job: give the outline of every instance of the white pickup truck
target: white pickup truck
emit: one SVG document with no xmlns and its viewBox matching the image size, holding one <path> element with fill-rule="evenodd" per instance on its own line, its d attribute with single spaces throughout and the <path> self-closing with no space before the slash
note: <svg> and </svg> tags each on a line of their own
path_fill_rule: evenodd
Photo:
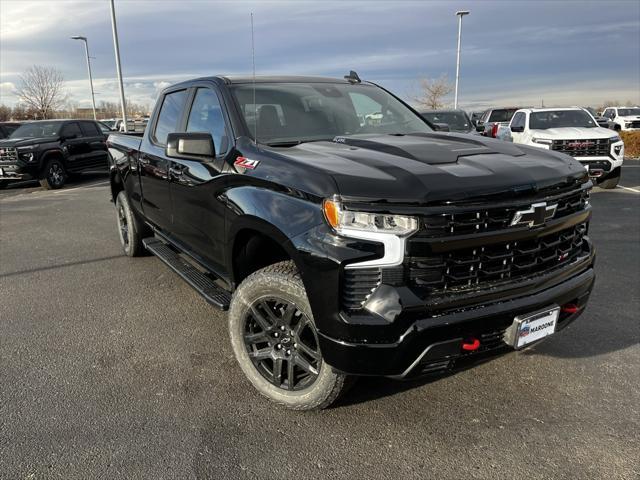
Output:
<svg viewBox="0 0 640 480">
<path fill-rule="evenodd" d="M 617 131 L 635 131 L 640 130 L 640 107 L 608 107 L 603 110 L 602 116 L 611 120 L 614 124 L 613 128 Z"/>
<path fill-rule="evenodd" d="M 530 108 L 517 110 L 509 123 L 510 132 L 505 139 L 513 142 L 556 151 L 570 155 L 583 164 L 596 184 L 603 188 L 610 189 L 615 188 L 619 182 L 624 153 L 624 144 L 619 135 L 609 129 L 601 128 L 589 112 L 579 107 L 569 108 Z"/>
</svg>

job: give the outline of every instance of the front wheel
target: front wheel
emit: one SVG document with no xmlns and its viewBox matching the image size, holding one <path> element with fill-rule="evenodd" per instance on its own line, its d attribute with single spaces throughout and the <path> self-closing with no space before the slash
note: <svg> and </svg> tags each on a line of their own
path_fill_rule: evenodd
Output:
<svg viewBox="0 0 640 480">
<path fill-rule="evenodd" d="M 610 177 L 604 180 L 599 183 L 598 184 L 599 187 L 605 189 L 615 189 L 617 186 L 619 182 L 620 178 L 620 174 L 618 172 L 618 174 L 612 177 Z"/>
<path fill-rule="evenodd" d="M 51 159 L 46 165 L 39 179 L 41 186 L 46 189 L 58 189 L 63 187 L 66 182 L 67 176 L 66 170 L 62 162 L 57 159 Z"/>
<path fill-rule="evenodd" d="M 345 386 L 346 375 L 334 371 L 323 359 L 319 346 L 318 336 L 304 286 L 292 261 L 274 264 L 254 273 L 243 281 L 234 294 L 229 313 L 229 325 L 232 348 L 241 368 L 248 379 L 259 392 L 274 402 L 295 410 L 309 410 L 326 408 L 336 400 Z"/>
</svg>

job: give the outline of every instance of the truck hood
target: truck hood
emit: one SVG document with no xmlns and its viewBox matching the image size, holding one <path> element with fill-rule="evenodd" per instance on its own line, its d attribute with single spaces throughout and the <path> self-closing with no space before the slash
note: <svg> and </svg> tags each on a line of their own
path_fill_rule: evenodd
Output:
<svg viewBox="0 0 640 480">
<path fill-rule="evenodd" d="M 555 140 L 596 139 L 603 139 L 615 137 L 616 133 L 612 130 L 600 127 L 585 128 L 579 127 L 564 127 L 560 128 L 541 129 L 539 130 L 533 129 L 530 131 L 533 137 Z"/>
<path fill-rule="evenodd" d="M 5 147 L 18 147 L 36 145 L 58 141 L 58 137 L 49 137 L 39 138 L 27 137 L 25 138 L 11 138 L 0 140 L 0 148 Z"/>
<path fill-rule="evenodd" d="M 425 203 L 460 200 L 497 194 L 513 194 L 536 190 L 562 184 L 574 183 L 585 178 L 586 173 L 582 165 L 566 155 L 482 137 L 459 134 L 433 133 L 408 135 L 358 135 L 346 137 L 337 137 L 332 141 L 308 143 L 286 149 L 277 149 L 278 153 L 287 157 L 288 163 L 304 164 L 304 168 L 321 169 L 334 179 L 339 195 L 347 200 L 380 202 Z"/>
<path fill-rule="evenodd" d="M 632 115 L 628 116 L 620 116 L 616 117 L 616 120 L 625 121 L 627 122 L 636 121 L 640 120 L 640 116 L 636 115 Z"/>
</svg>

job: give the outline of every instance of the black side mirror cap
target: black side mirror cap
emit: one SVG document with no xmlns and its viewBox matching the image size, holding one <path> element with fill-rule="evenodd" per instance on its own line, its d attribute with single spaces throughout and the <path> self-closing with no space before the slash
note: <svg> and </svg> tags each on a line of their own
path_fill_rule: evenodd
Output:
<svg viewBox="0 0 640 480">
<path fill-rule="evenodd" d="M 510 127 L 511 132 L 521 133 L 524 132 L 524 126 L 512 126 L 514 127 Z"/>
<path fill-rule="evenodd" d="M 167 144 L 165 150 L 166 156 L 172 158 L 192 160 L 203 162 L 213 160 L 215 156 L 215 146 L 211 134 L 203 132 L 181 132 L 177 133 L 170 133 L 167 138 Z"/>
<path fill-rule="evenodd" d="M 479 132 L 484 132 L 485 128 L 486 127 L 482 124 L 476 124 L 476 131 Z"/>
</svg>

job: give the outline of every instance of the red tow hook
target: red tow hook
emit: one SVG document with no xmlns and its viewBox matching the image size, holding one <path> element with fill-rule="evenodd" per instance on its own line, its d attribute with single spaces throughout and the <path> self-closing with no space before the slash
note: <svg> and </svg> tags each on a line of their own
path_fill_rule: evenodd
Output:
<svg viewBox="0 0 640 480">
<path fill-rule="evenodd" d="M 562 312 L 568 314 L 574 314 L 578 312 L 579 312 L 580 308 L 577 304 L 570 303 L 562 306 L 561 309 Z"/>
<path fill-rule="evenodd" d="M 473 351 L 477 350 L 480 346 L 480 340 L 476 338 L 471 338 L 464 341 L 463 341 L 462 345 L 462 349 L 466 351 Z"/>
</svg>

